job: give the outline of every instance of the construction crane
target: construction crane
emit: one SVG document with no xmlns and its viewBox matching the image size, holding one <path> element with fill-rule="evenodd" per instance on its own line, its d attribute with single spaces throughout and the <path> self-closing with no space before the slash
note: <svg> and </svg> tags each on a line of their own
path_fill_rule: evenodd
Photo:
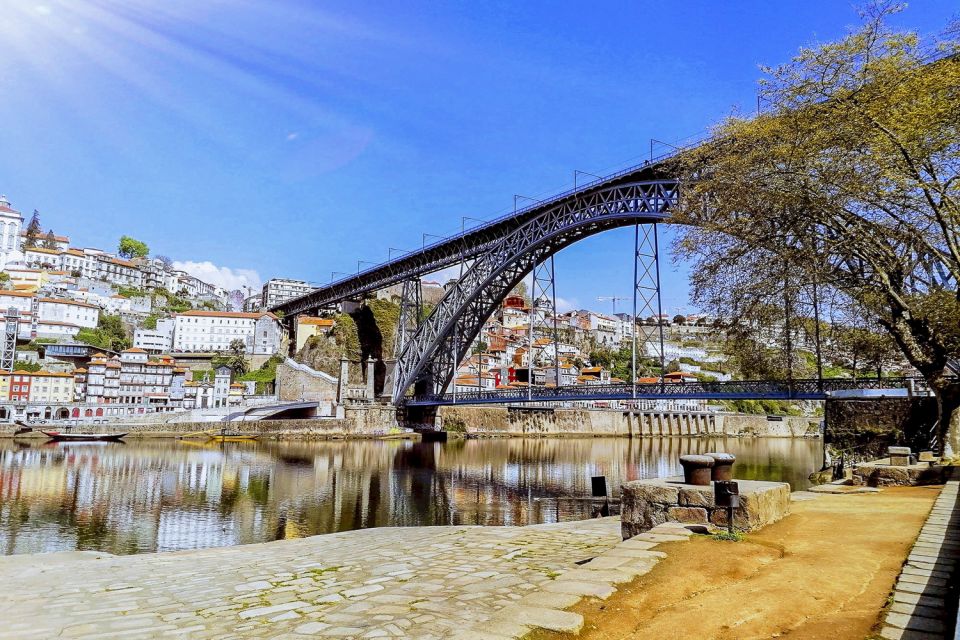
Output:
<svg viewBox="0 0 960 640">
<path fill-rule="evenodd" d="M 612 314 L 616 316 L 616 305 L 618 301 L 623 301 L 628 299 L 626 297 L 610 296 L 598 296 L 596 300 L 600 302 L 609 301 L 612 303 Z"/>
</svg>

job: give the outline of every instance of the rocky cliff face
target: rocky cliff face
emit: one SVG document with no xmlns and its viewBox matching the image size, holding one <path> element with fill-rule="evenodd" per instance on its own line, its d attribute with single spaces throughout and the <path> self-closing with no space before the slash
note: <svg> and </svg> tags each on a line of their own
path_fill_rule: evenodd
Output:
<svg viewBox="0 0 960 640">
<path fill-rule="evenodd" d="M 328 336 L 315 336 L 309 339 L 302 349 L 294 356 L 294 360 L 322 372 L 339 377 L 340 360 L 344 357 L 351 361 L 349 376 L 351 382 L 359 383 L 364 381 L 365 369 L 360 363 L 371 357 L 375 359 L 375 391 L 379 394 L 383 387 L 386 369 L 383 359 L 393 357 L 394 342 L 400 310 L 398 304 L 387 300 L 369 299 L 351 312 L 338 314 L 335 318 L 334 327 Z"/>
</svg>

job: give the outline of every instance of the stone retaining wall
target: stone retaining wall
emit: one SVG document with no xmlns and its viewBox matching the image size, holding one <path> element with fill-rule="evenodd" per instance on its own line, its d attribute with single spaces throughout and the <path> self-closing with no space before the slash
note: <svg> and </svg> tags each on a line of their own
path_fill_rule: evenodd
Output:
<svg viewBox="0 0 960 640">
<path fill-rule="evenodd" d="M 342 419 L 313 419 L 263 420 L 226 423 L 227 429 L 231 432 L 267 435 L 287 439 L 311 439 L 357 437 L 377 437 L 403 433 L 396 420 L 396 411 L 393 407 L 373 406 L 374 407 L 346 408 Z M 225 423 L 208 421 L 204 422 L 159 423 L 113 423 L 101 425 L 85 425 L 82 431 L 127 432 L 133 437 L 177 437 L 186 434 L 220 429 Z M 0 426 L 0 437 L 13 435 L 17 425 L 5 424 Z M 49 429 L 58 430 L 63 428 L 51 425 Z M 35 432 L 34 437 L 45 437 Z"/>
<path fill-rule="evenodd" d="M 819 420 L 802 417 L 785 417 L 775 422 L 762 415 L 727 414 L 708 412 L 642 412 L 602 409 L 569 409 L 457 406 L 443 406 L 438 413 L 441 428 L 447 431 L 479 436 L 543 435 L 618 436 L 696 436 L 715 435 L 793 437 L 816 435 L 819 431 Z"/>
</svg>

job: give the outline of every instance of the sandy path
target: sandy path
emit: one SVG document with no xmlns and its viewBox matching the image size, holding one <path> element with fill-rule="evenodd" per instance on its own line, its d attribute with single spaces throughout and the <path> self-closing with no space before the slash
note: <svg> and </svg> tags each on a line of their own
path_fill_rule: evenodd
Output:
<svg viewBox="0 0 960 640">
<path fill-rule="evenodd" d="M 745 639 L 787 636 L 792 639 L 862 640 L 872 634 L 905 558 L 939 491 L 935 487 L 889 489 L 877 494 L 825 495 L 811 501 L 793 502 L 791 515 L 738 543 L 726 543 L 700 537 L 664 549 L 669 555 L 653 571 L 621 589 L 607 601 L 590 600 L 573 609 L 585 615 L 586 623 L 579 639 Z M 543 632 L 533 638 L 557 638 L 561 635 Z"/>
</svg>

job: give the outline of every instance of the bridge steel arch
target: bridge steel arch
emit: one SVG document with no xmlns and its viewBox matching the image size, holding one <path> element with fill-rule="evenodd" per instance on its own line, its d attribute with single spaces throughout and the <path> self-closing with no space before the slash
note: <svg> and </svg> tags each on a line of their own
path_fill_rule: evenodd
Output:
<svg viewBox="0 0 960 640">
<path fill-rule="evenodd" d="M 582 239 L 610 229 L 638 224 L 649 224 L 663 221 L 677 202 L 679 185 L 675 179 L 626 182 L 593 191 L 562 201 L 527 220 L 483 253 L 477 255 L 472 265 L 448 291 L 429 316 L 402 347 L 394 372 L 393 402 L 401 405 L 411 387 L 415 396 L 442 394 L 452 379 L 460 359 L 502 300 L 539 262 Z"/>
</svg>

